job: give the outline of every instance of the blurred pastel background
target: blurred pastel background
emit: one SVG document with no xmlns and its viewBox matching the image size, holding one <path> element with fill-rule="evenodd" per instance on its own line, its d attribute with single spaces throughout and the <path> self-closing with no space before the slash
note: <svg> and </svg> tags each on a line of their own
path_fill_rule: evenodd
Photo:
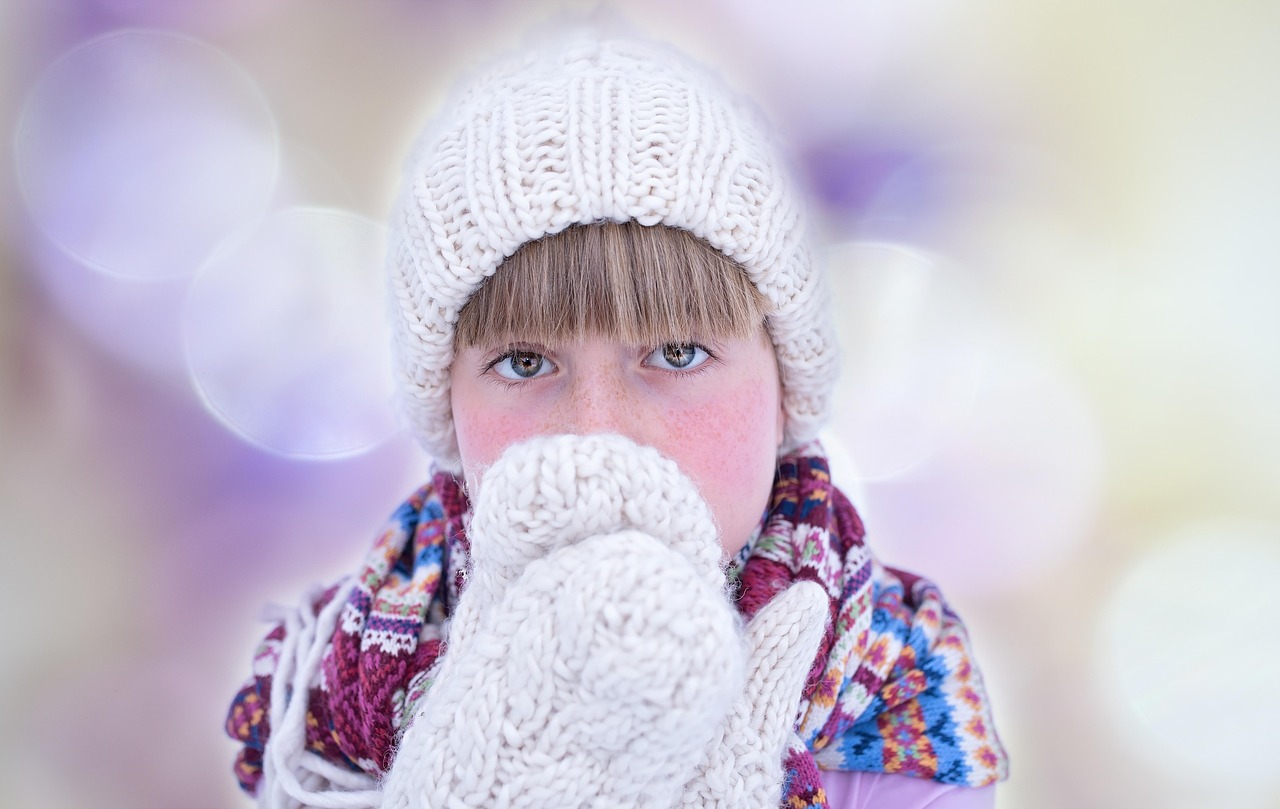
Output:
<svg viewBox="0 0 1280 809">
<path fill-rule="evenodd" d="M 938 579 L 970 626 L 1014 768 L 999 807 L 1280 808 L 1280 92 L 1280 5 L 1262 2 L 835 0 L 641 0 L 613 4 L 638 27 L 684 46 L 755 97 L 785 132 L 813 199 L 848 356 L 828 447 L 883 559 Z M 5 0 L 0 3 L 0 127 L 7 149 L 0 176 L 0 807 L 176 809 L 246 808 L 229 769 L 235 747 L 220 730 L 227 701 L 248 673 L 261 607 L 351 570 L 384 517 L 424 476 L 427 461 L 397 429 L 390 408 L 379 270 L 384 221 L 408 143 L 459 72 L 518 42 L 527 29 L 581 3 L 401 0 Z"/>
</svg>

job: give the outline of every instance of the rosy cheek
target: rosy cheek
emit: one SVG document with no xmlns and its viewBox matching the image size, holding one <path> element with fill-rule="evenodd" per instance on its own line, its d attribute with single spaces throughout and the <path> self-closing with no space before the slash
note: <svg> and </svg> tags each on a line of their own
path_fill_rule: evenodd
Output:
<svg viewBox="0 0 1280 809">
<path fill-rule="evenodd" d="M 734 553 L 749 536 L 767 503 L 776 462 L 776 442 L 775 438 L 777 401 L 768 384 L 745 384 L 722 392 L 704 406 L 667 413 L 666 425 L 673 428 L 659 447 L 679 464 L 681 469 L 695 481 L 711 508 L 723 533 L 722 542 L 727 552 Z"/>
<path fill-rule="evenodd" d="M 459 414 L 455 421 L 463 463 L 469 470 L 487 467 L 509 446 L 531 436 L 536 430 L 528 417 L 511 411 L 489 410 L 479 412 L 472 410 L 464 416 Z"/>
</svg>

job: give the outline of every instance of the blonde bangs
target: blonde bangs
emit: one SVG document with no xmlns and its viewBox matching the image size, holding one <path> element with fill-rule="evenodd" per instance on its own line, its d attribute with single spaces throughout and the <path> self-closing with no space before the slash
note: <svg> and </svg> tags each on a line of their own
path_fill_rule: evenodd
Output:
<svg viewBox="0 0 1280 809">
<path fill-rule="evenodd" d="M 454 339 L 458 349 L 512 340 L 552 344 L 572 341 L 586 334 L 638 345 L 657 344 L 675 339 L 745 338 L 755 333 L 768 314 L 768 304 L 737 263 L 687 231 L 661 225 L 648 227 L 634 222 L 601 222 L 578 226 L 524 245 L 481 285 L 461 310 Z"/>
</svg>

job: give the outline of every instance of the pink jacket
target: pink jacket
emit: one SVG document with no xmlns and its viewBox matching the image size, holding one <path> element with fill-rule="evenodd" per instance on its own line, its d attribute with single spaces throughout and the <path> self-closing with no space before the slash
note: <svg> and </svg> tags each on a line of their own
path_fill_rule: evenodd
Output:
<svg viewBox="0 0 1280 809">
<path fill-rule="evenodd" d="M 877 773 L 838 771 L 822 771 L 821 774 L 830 809 L 991 809 L 995 801 L 995 785 L 975 789 L 944 784 L 908 776 Z"/>
</svg>

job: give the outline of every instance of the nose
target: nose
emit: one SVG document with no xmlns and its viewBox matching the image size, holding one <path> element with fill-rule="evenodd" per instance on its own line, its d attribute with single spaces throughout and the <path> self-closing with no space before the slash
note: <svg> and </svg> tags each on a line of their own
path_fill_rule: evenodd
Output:
<svg viewBox="0 0 1280 809">
<path fill-rule="evenodd" d="M 616 433 L 638 440 L 639 421 L 634 392 L 630 391 L 626 382 L 615 369 L 595 369 L 576 375 L 572 384 L 568 386 L 558 409 L 558 431 L 582 435 L 605 433 Z"/>
</svg>

